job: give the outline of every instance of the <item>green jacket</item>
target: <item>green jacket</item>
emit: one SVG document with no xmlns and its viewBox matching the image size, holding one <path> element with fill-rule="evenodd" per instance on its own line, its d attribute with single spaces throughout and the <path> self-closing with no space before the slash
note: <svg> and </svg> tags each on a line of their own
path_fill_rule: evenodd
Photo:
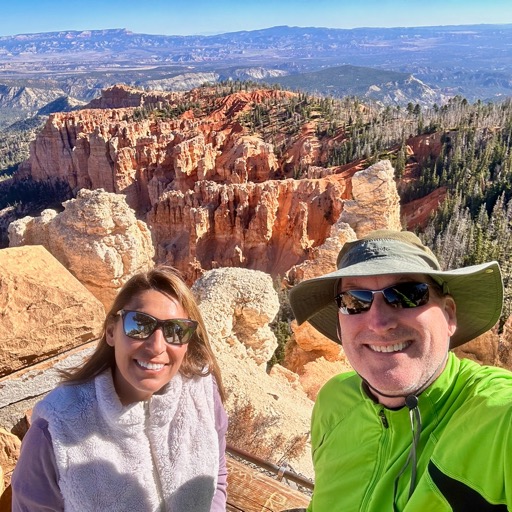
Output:
<svg viewBox="0 0 512 512">
<path fill-rule="evenodd" d="M 412 497 L 408 498 L 411 473 L 411 464 L 398 480 L 395 500 L 395 479 L 406 461 L 412 446 L 411 422 L 407 406 L 397 410 L 387 409 L 371 400 L 362 389 L 360 377 L 353 372 L 336 376 L 325 384 L 317 397 L 312 416 L 312 449 L 315 472 L 315 488 L 308 512 L 392 512 L 394 500 L 397 510 L 403 512 L 459 512 L 512 511 L 512 373 L 502 369 L 480 365 L 468 360 L 460 360 L 450 352 L 446 368 L 437 380 L 419 396 L 422 430 L 417 453 L 417 481 Z"/>
</svg>

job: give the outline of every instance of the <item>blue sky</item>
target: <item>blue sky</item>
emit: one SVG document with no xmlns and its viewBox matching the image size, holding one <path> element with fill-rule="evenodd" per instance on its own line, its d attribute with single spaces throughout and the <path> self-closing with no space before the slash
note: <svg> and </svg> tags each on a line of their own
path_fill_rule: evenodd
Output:
<svg viewBox="0 0 512 512">
<path fill-rule="evenodd" d="M 67 30 L 85 30 L 115 28 L 124 28 L 139 33 L 173 35 L 209 34 L 266 28 L 279 25 L 339 28 L 450 25 L 490 23 L 512 23 L 512 0 L 282 0 L 179 0 L 150 0 L 146 2 L 138 0 L 87 0 L 83 2 L 71 2 L 67 0 L 7 0 L 0 11 L 0 36 L 9 35 Z"/>
</svg>

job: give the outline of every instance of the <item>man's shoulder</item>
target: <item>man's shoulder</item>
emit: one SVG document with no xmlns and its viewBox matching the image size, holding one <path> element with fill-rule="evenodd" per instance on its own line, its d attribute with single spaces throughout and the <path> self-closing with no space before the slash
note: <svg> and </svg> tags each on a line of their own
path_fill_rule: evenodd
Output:
<svg viewBox="0 0 512 512">
<path fill-rule="evenodd" d="M 359 393 L 361 383 L 361 379 L 355 371 L 351 371 L 338 374 L 331 378 L 323 385 L 318 394 L 318 398 L 326 398 L 331 399 L 335 397 L 332 395 L 339 395 L 341 394 L 345 396 L 350 390 Z"/>
<path fill-rule="evenodd" d="M 473 409 L 478 405 L 491 409 L 503 407 L 512 411 L 512 372 L 503 368 L 492 366 L 482 365 L 470 360 L 463 359 L 460 363 L 460 367 L 456 380 L 454 389 L 460 396 L 464 396 L 467 407 Z"/>
<path fill-rule="evenodd" d="M 473 382 L 481 390 L 490 389 L 494 388 L 494 390 L 501 389 L 512 392 L 512 371 L 505 368 L 494 366 L 480 364 L 472 360 L 466 359 L 461 359 L 458 371 L 458 376 L 459 380 L 465 381 L 466 385 Z"/>
<path fill-rule="evenodd" d="M 326 382 L 319 392 L 315 402 L 312 418 L 312 433 L 317 441 L 322 436 L 327 432 L 331 431 L 349 418 L 356 418 L 359 422 L 361 417 L 359 413 L 354 416 L 354 411 L 359 411 L 364 408 L 367 401 L 364 398 L 361 387 L 361 377 L 354 372 L 349 372 L 334 376 Z"/>
</svg>

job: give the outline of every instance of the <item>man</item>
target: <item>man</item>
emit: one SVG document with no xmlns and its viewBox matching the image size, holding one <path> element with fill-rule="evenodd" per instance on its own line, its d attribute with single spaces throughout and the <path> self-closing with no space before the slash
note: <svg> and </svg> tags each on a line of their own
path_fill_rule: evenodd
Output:
<svg viewBox="0 0 512 512">
<path fill-rule="evenodd" d="M 335 272 L 299 283 L 290 292 L 290 302 L 299 324 L 307 320 L 326 337 L 341 343 L 354 372 L 338 375 L 326 383 L 319 393 L 313 410 L 311 435 L 316 487 L 309 507 L 309 512 L 433 512 L 512 511 L 512 373 L 503 369 L 481 366 L 469 360 L 459 360 L 449 349 L 462 345 L 491 328 L 501 316 L 503 288 L 499 265 L 493 262 L 442 272 L 436 257 L 413 233 L 381 230 L 344 245 L 339 255 Z"/>
</svg>

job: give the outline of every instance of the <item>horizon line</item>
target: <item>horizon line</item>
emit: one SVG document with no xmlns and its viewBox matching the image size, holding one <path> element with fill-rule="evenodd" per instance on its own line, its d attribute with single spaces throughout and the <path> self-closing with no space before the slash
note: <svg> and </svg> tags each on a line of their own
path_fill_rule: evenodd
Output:
<svg viewBox="0 0 512 512">
<path fill-rule="evenodd" d="M 223 32 L 201 33 L 193 33 L 185 35 L 179 34 L 167 34 L 140 32 L 136 32 L 125 27 L 120 27 L 89 29 L 67 29 L 36 32 L 29 32 L 10 35 L 0 35 L 0 39 L 15 38 L 23 36 L 31 36 L 47 34 L 58 34 L 75 33 L 79 34 L 105 32 L 126 32 L 127 34 L 163 37 L 178 37 L 182 38 L 191 37 L 211 37 L 223 35 L 243 33 L 258 32 L 280 28 L 299 29 L 311 29 L 341 31 L 370 30 L 386 30 L 409 29 L 447 28 L 476 27 L 503 27 L 512 26 L 512 23 L 466 23 L 464 24 L 428 25 L 394 26 L 390 27 L 378 26 L 361 26 L 349 28 L 318 26 L 278 25 L 255 29 L 247 30 L 239 30 Z"/>
</svg>

